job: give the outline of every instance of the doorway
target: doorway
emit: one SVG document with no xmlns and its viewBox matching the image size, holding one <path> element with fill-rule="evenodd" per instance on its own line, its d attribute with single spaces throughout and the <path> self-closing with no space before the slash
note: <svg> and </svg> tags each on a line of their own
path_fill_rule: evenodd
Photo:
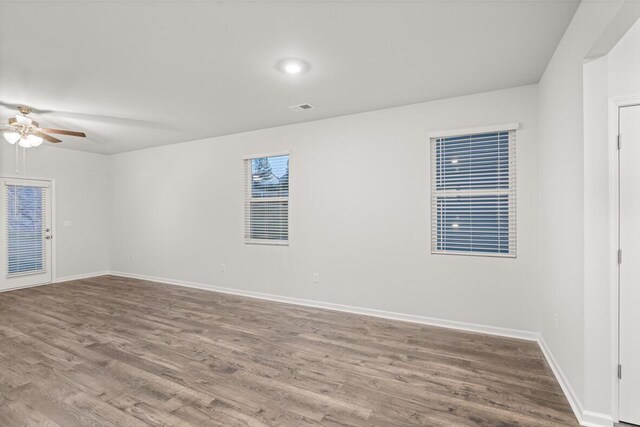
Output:
<svg viewBox="0 0 640 427">
<path fill-rule="evenodd" d="M 53 277 L 52 270 L 52 188 L 51 181 L 23 179 L 0 178 L 0 235 L 2 239 L 0 246 L 0 291 L 4 290 L 50 283 Z"/>
</svg>

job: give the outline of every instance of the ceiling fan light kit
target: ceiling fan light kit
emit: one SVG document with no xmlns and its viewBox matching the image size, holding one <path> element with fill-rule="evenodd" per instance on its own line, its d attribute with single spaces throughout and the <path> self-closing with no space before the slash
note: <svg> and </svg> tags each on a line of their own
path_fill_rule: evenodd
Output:
<svg viewBox="0 0 640 427">
<path fill-rule="evenodd" d="M 25 138 L 17 133 L 12 132 L 3 134 L 5 138 L 10 144 L 14 144 L 17 142 L 20 147 L 27 148 L 36 147 L 42 144 L 44 138 L 34 135 L 29 135 Z"/>
<path fill-rule="evenodd" d="M 16 132 L 5 132 L 4 135 L 5 140 L 11 144 L 14 144 L 20 140 L 21 138 L 20 134 Z"/>
</svg>

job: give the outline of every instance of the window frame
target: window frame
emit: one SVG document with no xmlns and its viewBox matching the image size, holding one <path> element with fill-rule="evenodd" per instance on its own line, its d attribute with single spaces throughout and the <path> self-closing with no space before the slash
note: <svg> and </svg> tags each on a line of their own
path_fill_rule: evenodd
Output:
<svg viewBox="0 0 640 427">
<path fill-rule="evenodd" d="M 288 189 L 288 197 L 261 197 L 263 198 L 252 197 L 252 163 L 253 159 L 276 157 L 288 156 L 289 166 L 289 174 L 291 174 L 291 151 L 279 151 L 243 156 L 243 182 L 244 188 L 243 215 L 243 228 L 242 233 L 245 245 L 252 245 L 289 246 L 290 238 L 290 216 L 291 182 L 289 180 Z M 287 202 L 287 240 L 267 239 L 259 239 L 247 237 L 250 232 L 250 210 L 252 202 L 256 203 L 261 202 Z"/>
<path fill-rule="evenodd" d="M 448 255 L 505 258 L 517 259 L 517 174 L 516 133 L 520 127 L 519 122 L 505 124 L 461 129 L 442 131 L 429 134 L 429 147 L 430 159 L 429 163 L 430 173 L 430 213 L 431 217 L 430 252 L 434 255 Z M 509 226 L 508 233 L 509 239 L 513 234 L 513 245 L 507 253 L 501 253 L 474 251 L 461 251 L 441 249 L 437 249 L 438 242 L 437 217 L 437 198 L 443 196 L 497 196 L 504 195 L 510 196 L 508 206 Z M 438 139 L 443 138 L 458 137 L 488 133 L 497 133 L 500 132 L 509 132 L 508 150 L 509 154 L 509 189 L 472 189 L 460 190 L 456 189 L 436 190 L 436 171 L 432 170 L 437 161 L 435 146 Z M 513 167 L 513 174 L 510 172 Z"/>
</svg>

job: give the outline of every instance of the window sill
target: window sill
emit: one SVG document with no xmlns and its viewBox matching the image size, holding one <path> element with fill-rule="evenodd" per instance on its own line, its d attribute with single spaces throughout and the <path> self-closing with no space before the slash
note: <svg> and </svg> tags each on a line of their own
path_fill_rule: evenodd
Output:
<svg viewBox="0 0 640 427">
<path fill-rule="evenodd" d="M 431 254 L 436 255 L 444 255 L 467 256 L 481 257 L 502 258 L 510 258 L 514 259 L 518 257 L 516 253 L 508 253 L 504 254 L 496 253 L 467 252 L 445 251 L 437 251 L 431 250 Z"/>
<path fill-rule="evenodd" d="M 253 245 L 261 245 L 282 246 L 288 246 L 290 241 L 286 240 L 279 240 L 257 239 L 245 239 L 244 243 L 246 244 Z"/>
</svg>

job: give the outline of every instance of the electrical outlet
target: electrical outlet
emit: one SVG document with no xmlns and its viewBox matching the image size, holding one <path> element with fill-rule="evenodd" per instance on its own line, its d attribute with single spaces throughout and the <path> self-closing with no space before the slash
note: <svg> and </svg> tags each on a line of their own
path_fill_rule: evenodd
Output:
<svg viewBox="0 0 640 427">
<path fill-rule="evenodd" d="M 318 283 L 319 281 L 319 273 L 313 273 L 313 281 L 314 283 Z"/>
<path fill-rule="evenodd" d="M 72 223 L 70 220 L 66 220 L 63 222 L 63 226 L 66 227 L 71 227 Z"/>
<path fill-rule="evenodd" d="M 221 264 L 221 272 L 226 272 L 227 268 L 226 264 L 222 263 L 224 264 Z"/>
</svg>

